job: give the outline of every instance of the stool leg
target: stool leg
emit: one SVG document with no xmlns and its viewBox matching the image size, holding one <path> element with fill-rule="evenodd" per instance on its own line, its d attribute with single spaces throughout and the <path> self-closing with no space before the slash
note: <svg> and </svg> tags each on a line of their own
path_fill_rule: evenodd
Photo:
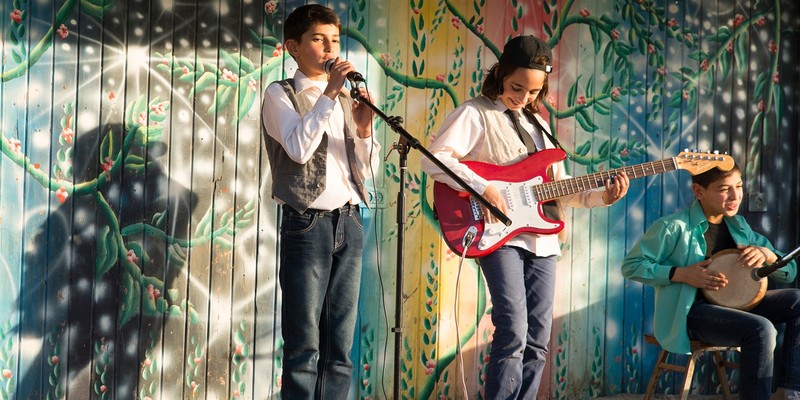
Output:
<svg viewBox="0 0 800 400">
<path fill-rule="evenodd" d="M 663 370 L 662 366 L 666 361 L 668 354 L 667 350 L 662 350 L 659 355 L 654 369 L 651 375 L 643 400 L 649 400 L 653 396 L 658 381 Z"/>
<path fill-rule="evenodd" d="M 724 361 L 722 357 L 721 352 L 717 351 L 712 352 L 712 353 L 716 367 L 719 380 L 723 390 L 724 398 L 728 400 L 730 399 L 731 395 L 726 372 Z"/>
<path fill-rule="evenodd" d="M 702 352 L 701 350 L 695 350 L 691 355 L 687 365 L 683 382 L 683 386 L 681 391 L 680 400 L 687 400 L 690 391 L 696 360 Z"/>
</svg>

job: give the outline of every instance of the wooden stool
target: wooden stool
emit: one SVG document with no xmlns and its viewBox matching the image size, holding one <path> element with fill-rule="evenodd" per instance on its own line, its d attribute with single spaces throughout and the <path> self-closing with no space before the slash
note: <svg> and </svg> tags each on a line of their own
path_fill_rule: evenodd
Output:
<svg viewBox="0 0 800 400">
<path fill-rule="evenodd" d="M 701 353 L 706 352 L 711 352 L 715 363 L 718 376 L 723 392 L 725 399 L 730 399 L 731 395 L 726 372 L 725 367 L 738 368 L 738 364 L 729 362 L 722 358 L 721 351 L 740 351 L 739 347 L 727 346 L 715 346 L 699 341 L 691 341 L 691 354 L 688 362 L 685 366 L 667 363 L 668 351 L 662 348 L 657 360 L 657 362 L 649 381 L 644 397 L 645 400 L 649 400 L 653 396 L 656 386 L 661 374 L 665 370 L 669 370 L 677 372 L 684 373 L 682 388 L 679 394 L 681 400 L 686 400 L 689 394 L 692 381 L 695 364 Z M 648 343 L 660 346 L 657 340 L 653 335 L 645 334 L 644 339 Z"/>
</svg>

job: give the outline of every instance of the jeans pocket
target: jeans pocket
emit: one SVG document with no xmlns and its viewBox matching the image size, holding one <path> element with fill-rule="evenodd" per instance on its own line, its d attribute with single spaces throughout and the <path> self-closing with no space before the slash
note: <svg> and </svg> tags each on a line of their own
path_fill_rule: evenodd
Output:
<svg viewBox="0 0 800 400">
<path fill-rule="evenodd" d="M 349 213 L 350 219 L 351 217 L 354 222 L 359 230 L 363 230 L 363 224 L 361 216 L 359 211 L 354 210 Z"/>
<path fill-rule="evenodd" d="M 281 223 L 281 230 L 284 235 L 294 236 L 301 235 L 311 230 L 314 226 L 317 219 L 317 214 L 309 213 L 300 214 L 292 210 L 288 211 L 284 210 Z"/>
</svg>

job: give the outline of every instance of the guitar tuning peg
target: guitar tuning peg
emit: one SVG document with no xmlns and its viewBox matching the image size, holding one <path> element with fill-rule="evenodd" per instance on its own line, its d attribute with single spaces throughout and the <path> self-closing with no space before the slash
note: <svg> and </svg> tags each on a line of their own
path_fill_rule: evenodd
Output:
<svg viewBox="0 0 800 400">
<path fill-rule="evenodd" d="M 698 149 L 694 148 L 693 147 L 692 152 L 697 153 L 698 151 Z"/>
<path fill-rule="evenodd" d="M 717 150 L 715 150 L 714 149 L 713 154 L 718 155 L 721 153 Z"/>
<path fill-rule="evenodd" d="M 684 148 L 684 152 L 689 152 L 689 149 L 688 148 Z"/>
</svg>

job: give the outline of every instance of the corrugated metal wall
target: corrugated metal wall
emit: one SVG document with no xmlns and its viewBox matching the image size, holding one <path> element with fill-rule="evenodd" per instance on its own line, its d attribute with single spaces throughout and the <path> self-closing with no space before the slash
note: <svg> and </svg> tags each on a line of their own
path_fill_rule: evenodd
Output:
<svg viewBox="0 0 800 400">
<path fill-rule="evenodd" d="M 3 58 L 0 113 L 0 399 L 271 398 L 279 396 L 281 380 L 280 292 L 277 283 L 277 208 L 269 194 L 270 179 L 260 131 L 260 97 L 269 82 L 292 75 L 296 67 L 281 46 L 284 15 L 305 1 L 242 1 L 4 0 L 0 9 Z M 553 45 L 556 62 L 545 112 L 570 155 L 569 168 L 574 176 L 671 157 L 686 147 L 729 151 L 743 167 L 749 200 L 743 209 L 750 222 L 786 251 L 797 246 L 800 196 L 798 82 L 800 11 L 794 1 L 424 1 L 327 1 L 343 19 L 343 53 L 367 78 L 367 87 L 386 114 L 404 117 L 404 127 L 424 144 L 435 134 L 449 110 L 477 93 L 485 71 L 495 62 L 507 37 L 522 33 L 539 35 Z M 473 260 L 466 261 L 457 282 L 459 260 L 440 241 L 427 177 L 419 169 L 420 152 L 410 151 L 407 171 L 399 165 L 397 152 L 388 152 L 400 136 L 380 121 L 375 124 L 387 157 L 370 183 L 375 201 L 365 216 L 365 259 L 352 398 L 391 398 L 394 364 L 396 270 L 402 271 L 403 328 L 398 377 L 404 398 L 465 398 L 459 386 L 463 374 L 471 398 L 480 396 L 491 333 L 491 302 Z M 644 391 L 658 349 L 643 344 L 642 333 L 651 329 L 652 290 L 621 278 L 618 265 L 626 250 L 654 219 L 690 202 L 688 174 L 683 170 L 636 180 L 623 203 L 605 209 L 573 210 L 559 270 L 552 355 L 541 397 L 582 398 Z M 403 264 L 398 266 L 398 196 L 401 173 L 405 179 Z M 720 389 L 706 365 L 698 371 L 696 391 L 710 393 Z M 456 341 L 463 343 L 463 370 L 457 366 Z M 673 392 L 671 377 L 660 382 L 659 391 Z"/>
</svg>

